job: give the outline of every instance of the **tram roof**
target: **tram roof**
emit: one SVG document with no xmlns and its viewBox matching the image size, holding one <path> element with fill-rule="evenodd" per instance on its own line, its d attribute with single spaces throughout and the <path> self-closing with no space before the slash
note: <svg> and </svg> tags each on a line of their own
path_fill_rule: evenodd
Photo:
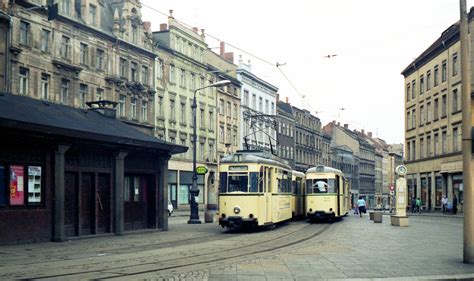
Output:
<svg viewBox="0 0 474 281">
<path fill-rule="evenodd" d="M 221 159 L 220 163 L 230 164 L 231 163 L 241 163 L 239 164 L 246 163 L 267 164 L 282 167 L 286 169 L 291 170 L 290 166 L 283 162 L 283 160 L 278 157 L 265 152 L 259 151 L 251 150 L 249 151 L 238 151 L 235 153 L 225 157 Z"/>
<path fill-rule="evenodd" d="M 308 169 L 306 172 L 306 174 L 311 173 L 332 173 L 343 174 L 342 171 L 331 167 L 319 165 Z"/>
</svg>

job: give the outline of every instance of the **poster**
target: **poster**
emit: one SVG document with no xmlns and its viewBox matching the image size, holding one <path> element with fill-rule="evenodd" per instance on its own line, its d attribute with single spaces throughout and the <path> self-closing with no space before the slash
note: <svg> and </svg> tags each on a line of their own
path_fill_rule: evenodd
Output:
<svg viewBox="0 0 474 281">
<path fill-rule="evenodd" d="M 41 201 L 41 167 L 39 166 L 29 166 L 28 169 L 28 202 L 31 203 L 40 203 Z"/>
<path fill-rule="evenodd" d="M 24 186 L 23 188 L 24 180 L 24 170 L 23 166 L 17 166 L 13 165 L 11 166 L 10 167 L 10 205 L 23 205 L 24 203 Z"/>
</svg>

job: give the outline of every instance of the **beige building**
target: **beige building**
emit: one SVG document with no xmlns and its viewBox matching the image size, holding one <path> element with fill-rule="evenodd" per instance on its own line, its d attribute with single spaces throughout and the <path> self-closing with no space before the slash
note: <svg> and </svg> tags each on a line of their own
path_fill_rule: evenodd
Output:
<svg viewBox="0 0 474 281">
<path fill-rule="evenodd" d="M 59 14 L 56 19 L 48 21 L 47 11 L 39 5 L 46 5 L 47 0 L 41 1 L 21 1 L 11 7 L 11 39 L 6 66 L 1 68 L 7 70 L 1 76 L 7 77 L 11 82 L 11 89 L 6 89 L 15 94 L 26 95 L 34 98 L 75 107 L 87 108 L 86 102 L 104 100 L 117 102 L 117 117 L 124 121 L 149 134 L 153 133 L 154 95 L 152 75 L 155 56 L 152 51 L 151 34 L 148 29 L 149 24 L 142 22 L 140 11 L 141 6 L 138 0 L 130 0 L 116 1 L 112 3 L 95 0 L 83 1 L 78 6 L 69 0 L 59 1 Z"/>
<path fill-rule="evenodd" d="M 209 85 L 215 82 L 215 75 L 208 71 L 208 66 L 206 62 L 206 54 L 208 47 L 205 38 L 204 30 L 199 31 L 195 28 L 191 29 L 181 24 L 170 15 L 167 24 L 160 24 L 160 31 L 153 32 L 153 36 L 156 42 L 156 51 L 158 56 L 155 69 L 157 98 L 156 103 L 157 112 L 156 121 L 156 136 L 167 141 L 189 147 L 188 152 L 174 156 L 169 160 L 168 187 L 169 197 L 175 208 L 184 209 L 189 209 L 189 190 L 192 186 L 193 146 L 193 118 L 192 109 L 193 97 L 195 90 Z M 217 132 L 216 123 L 218 111 L 217 104 L 217 88 L 207 88 L 196 92 L 197 106 L 197 137 L 196 156 L 197 166 L 204 166 L 209 171 L 204 175 L 198 175 L 198 187 L 200 191 L 198 198 L 198 204 L 202 207 L 208 204 L 213 206 L 217 205 L 215 196 L 217 182 L 214 180 L 217 176 Z"/>
<path fill-rule="evenodd" d="M 405 79 L 405 161 L 408 171 L 409 203 L 413 197 L 420 197 L 423 207 L 429 210 L 437 210 L 441 208 L 441 198 L 446 195 L 451 203 L 454 195 L 458 198 L 458 202 L 462 205 L 463 195 L 463 186 L 461 140 L 462 115 L 461 108 L 461 89 L 459 24 L 456 23 L 443 32 L 437 40 L 417 58 L 404 69 L 402 73 Z"/>
</svg>

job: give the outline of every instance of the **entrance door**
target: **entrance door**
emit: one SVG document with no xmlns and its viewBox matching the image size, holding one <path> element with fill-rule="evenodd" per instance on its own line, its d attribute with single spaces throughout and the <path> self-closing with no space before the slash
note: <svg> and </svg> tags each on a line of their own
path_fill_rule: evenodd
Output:
<svg viewBox="0 0 474 281">
<path fill-rule="evenodd" d="M 266 202 L 267 209 L 266 210 L 266 219 L 264 223 L 268 222 L 272 222 L 272 187 L 273 179 L 275 171 L 275 168 L 265 168 L 267 172 L 267 180 L 266 191 L 264 194 Z"/>
<path fill-rule="evenodd" d="M 90 173 L 81 173 L 81 181 L 80 204 L 80 235 L 89 235 L 95 233 L 95 217 L 94 212 L 95 206 L 93 198 L 94 190 L 94 174 Z"/>
<path fill-rule="evenodd" d="M 143 229 L 147 227 L 148 218 L 147 205 L 147 186 L 148 182 L 146 177 L 142 176 L 125 176 L 124 191 L 124 216 L 125 230 Z"/>
<path fill-rule="evenodd" d="M 97 203 L 97 220 L 98 224 L 97 231 L 99 233 L 105 233 L 111 231 L 110 206 L 110 174 L 98 174 L 98 183 L 96 199 Z"/>
<path fill-rule="evenodd" d="M 168 198 L 171 202 L 173 206 L 174 209 L 177 209 L 178 207 L 177 189 L 177 185 L 175 184 L 168 184 Z"/>
<path fill-rule="evenodd" d="M 79 236 L 78 229 L 78 174 L 71 172 L 65 172 L 65 201 L 64 205 L 65 211 L 65 233 L 66 237 Z"/>
</svg>

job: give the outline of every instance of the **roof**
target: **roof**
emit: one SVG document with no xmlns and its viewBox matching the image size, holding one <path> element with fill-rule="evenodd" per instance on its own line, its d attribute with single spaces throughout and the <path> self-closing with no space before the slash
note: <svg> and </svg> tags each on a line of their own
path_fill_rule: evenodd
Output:
<svg viewBox="0 0 474 281">
<path fill-rule="evenodd" d="M 286 113 L 290 116 L 292 117 L 293 116 L 293 112 L 291 104 L 282 101 L 278 101 L 277 104 L 277 108 Z"/>
<path fill-rule="evenodd" d="M 133 127 L 121 121 L 114 118 L 107 117 L 94 110 L 88 110 L 75 108 L 68 106 L 35 99 L 29 97 L 0 92 L 0 127 L 4 127 L 14 129 L 26 130 L 42 134 L 82 139 L 129 146 L 144 147 L 168 151 L 172 154 L 182 153 L 187 151 L 187 147 L 182 146 L 169 143 L 144 133 Z"/>
<path fill-rule="evenodd" d="M 339 170 L 331 167 L 320 165 L 310 168 L 306 171 L 306 175 L 307 175 L 311 173 L 329 173 L 344 174 Z"/>
<path fill-rule="evenodd" d="M 286 169 L 291 170 L 291 168 L 288 164 L 284 163 L 284 160 L 278 157 L 262 151 L 249 150 L 245 151 L 244 150 L 240 150 L 235 153 L 222 158 L 220 162 L 222 164 L 241 164 L 250 163 L 265 164 L 277 166 L 282 167 Z"/>
</svg>

